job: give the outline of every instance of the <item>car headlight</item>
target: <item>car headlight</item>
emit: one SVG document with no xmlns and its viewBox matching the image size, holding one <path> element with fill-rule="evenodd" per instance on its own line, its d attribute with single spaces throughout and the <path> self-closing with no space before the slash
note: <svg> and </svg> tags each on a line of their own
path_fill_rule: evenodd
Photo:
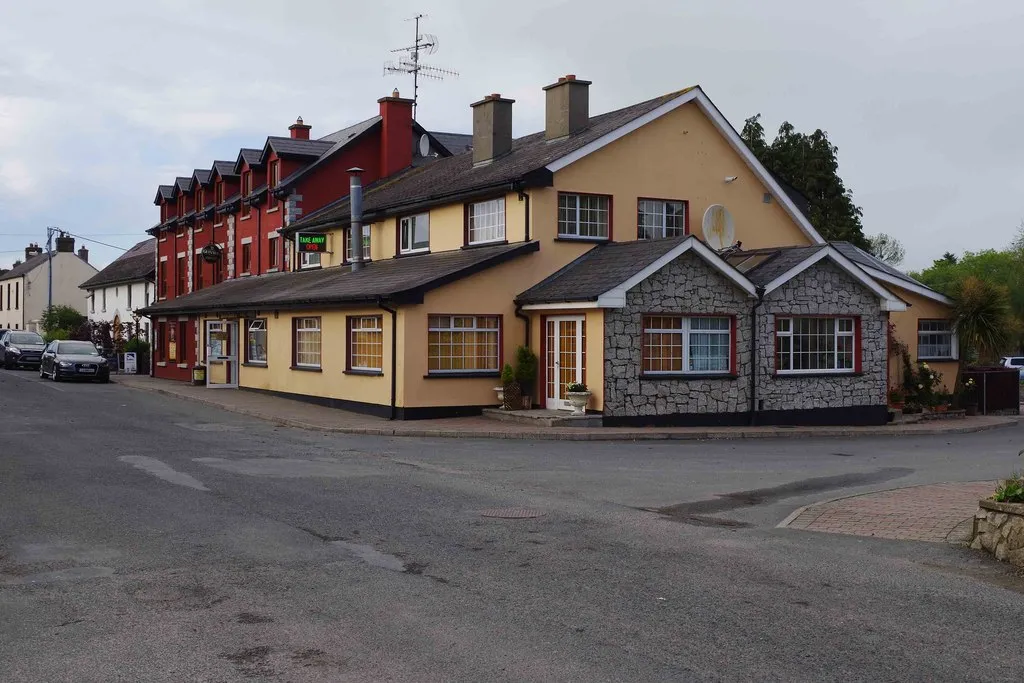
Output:
<svg viewBox="0 0 1024 683">
<path fill-rule="evenodd" d="M 69 361 L 59 361 L 59 366 L 61 367 L 70 368 L 68 367 L 73 367 L 73 363 Z"/>
<path fill-rule="evenodd" d="M 8 348 L 10 352 L 20 355 L 21 353 L 20 349 L 14 346 L 9 346 Z"/>
</svg>

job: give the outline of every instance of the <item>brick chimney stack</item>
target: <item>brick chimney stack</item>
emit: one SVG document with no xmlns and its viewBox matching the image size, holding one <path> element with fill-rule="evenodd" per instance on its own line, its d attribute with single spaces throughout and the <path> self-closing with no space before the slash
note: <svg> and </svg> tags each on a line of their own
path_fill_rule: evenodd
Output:
<svg viewBox="0 0 1024 683">
<path fill-rule="evenodd" d="M 301 116 L 297 118 L 295 123 L 289 126 L 290 136 L 293 139 L 309 140 L 310 138 L 311 125 L 305 125 Z"/>
<path fill-rule="evenodd" d="M 74 253 L 75 239 L 69 236 L 65 233 L 60 233 L 56 240 L 56 252 Z"/>
<path fill-rule="evenodd" d="M 399 91 L 395 89 L 391 96 L 379 99 L 379 113 L 382 118 L 379 177 L 385 178 L 411 166 L 413 149 L 413 100 L 400 97 Z"/>
<path fill-rule="evenodd" d="M 25 250 L 25 259 L 27 260 L 36 256 L 42 254 L 42 250 L 37 243 L 30 243 Z"/>
<path fill-rule="evenodd" d="M 80 259 L 87 263 L 88 263 L 89 259 L 89 251 L 85 246 L 81 246 L 77 252 Z"/>
</svg>

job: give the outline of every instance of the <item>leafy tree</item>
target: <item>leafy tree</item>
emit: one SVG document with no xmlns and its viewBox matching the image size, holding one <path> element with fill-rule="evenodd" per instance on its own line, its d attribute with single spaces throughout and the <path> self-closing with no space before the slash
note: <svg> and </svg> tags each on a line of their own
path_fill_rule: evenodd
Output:
<svg viewBox="0 0 1024 683">
<path fill-rule="evenodd" d="M 881 232 L 880 234 L 869 237 L 870 251 L 874 256 L 893 266 L 899 266 L 903 261 L 905 257 L 905 250 L 902 244 L 896 238 Z"/>
<path fill-rule="evenodd" d="M 953 310 L 956 330 L 962 347 L 971 356 L 983 362 L 997 359 L 1010 343 L 1012 322 L 1008 290 L 1003 286 L 973 276 L 969 276 L 956 286 Z"/>
<path fill-rule="evenodd" d="M 40 321 L 46 337 L 51 338 L 68 338 L 72 332 L 77 332 L 87 321 L 86 316 L 68 305 L 54 305 L 46 309 L 43 313 Z M 63 333 L 64 337 L 56 337 L 59 331 Z"/>
<path fill-rule="evenodd" d="M 810 134 L 798 133 L 790 122 L 784 122 L 771 144 L 766 141 L 764 129 L 760 121 L 762 115 L 758 114 L 746 120 L 740 135 L 754 154 L 764 165 L 807 198 L 809 203 L 807 214 L 810 222 L 826 240 L 846 240 L 864 249 L 870 249 L 869 242 L 863 233 L 862 209 L 854 204 L 851 190 L 847 189 L 838 173 L 838 148 L 830 142 L 826 132 L 819 129 Z"/>
</svg>

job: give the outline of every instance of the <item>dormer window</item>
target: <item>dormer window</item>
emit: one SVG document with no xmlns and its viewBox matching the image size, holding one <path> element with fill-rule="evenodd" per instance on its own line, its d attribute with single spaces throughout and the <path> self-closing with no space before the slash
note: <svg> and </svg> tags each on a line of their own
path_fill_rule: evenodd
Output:
<svg viewBox="0 0 1024 683">
<path fill-rule="evenodd" d="M 251 206 L 244 201 L 251 194 L 252 188 L 252 184 L 251 171 L 245 171 L 242 176 L 242 182 L 241 193 L 243 200 L 243 206 L 242 210 L 243 216 L 248 217 L 251 213 Z"/>
<path fill-rule="evenodd" d="M 277 187 L 280 179 L 279 160 L 275 160 L 269 163 L 269 188 L 272 189 Z"/>
<path fill-rule="evenodd" d="M 217 181 L 215 187 L 215 202 L 218 206 L 223 203 L 224 199 L 223 194 L 223 181 Z"/>
<path fill-rule="evenodd" d="M 184 213 L 185 201 L 184 195 L 179 195 L 177 202 L 177 215 L 181 217 Z"/>
<path fill-rule="evenodd" d="M 204 192 L 202 189 L 198 189 L 196 195 L 196 209 L 198 210 L 204 206 Z"/>
</svg>

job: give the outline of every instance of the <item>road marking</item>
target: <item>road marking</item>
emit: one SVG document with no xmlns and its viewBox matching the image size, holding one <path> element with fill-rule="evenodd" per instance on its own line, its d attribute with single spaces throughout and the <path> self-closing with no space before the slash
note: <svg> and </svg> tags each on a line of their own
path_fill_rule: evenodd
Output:
<svg viewBox="0 0 1024 683">
<path fill-rule="evenodd" d="M 174 470 L 165 463 L 157 459 L 145 456 L 120 456 L 118 459 L 168 482 L 202 491 L 210 490 L 201 482 L 187 474 Z"/>
<path fill-rule="evenodd" d="M 21 380 L 36 383 L 47 387 L 51 389 L 63 392 L 66 390 L 65 389 L 48 380 L 44 380 L 38 377 L 24 377 L 14 373 L 18 371 L 3 372 L 3 376 L 10 377 Z"/>
</svg>

